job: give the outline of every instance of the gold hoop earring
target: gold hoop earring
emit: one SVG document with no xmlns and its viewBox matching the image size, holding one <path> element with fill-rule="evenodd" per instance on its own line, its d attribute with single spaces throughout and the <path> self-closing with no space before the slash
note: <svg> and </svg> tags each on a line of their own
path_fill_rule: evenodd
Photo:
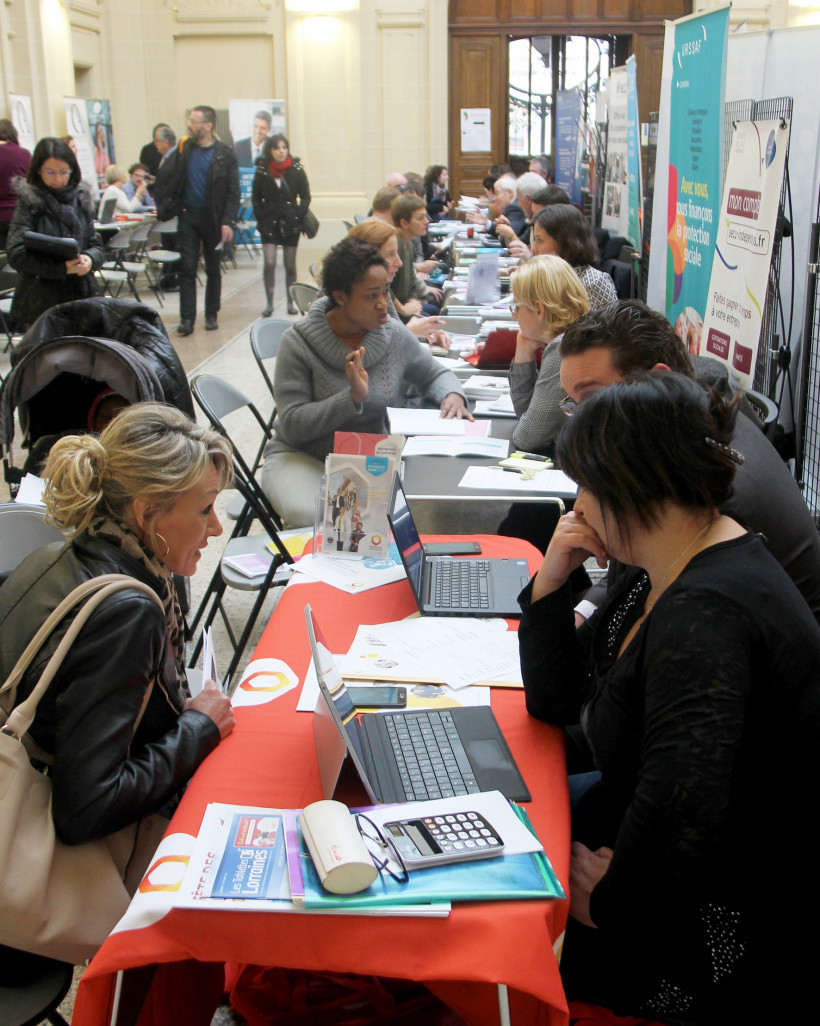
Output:
<svg viewBox="0 0 820 1026">
<path fill-rule="evenodd" d="M 163 558 L 167 557 L 170 551 L 170 548 L 167 541 L 163 535 L 159 532 L 155 532 L 155 537 L 161 540 L 164 545 L 166 550 L 164 554 L 163 553 Z"/>
</svg>

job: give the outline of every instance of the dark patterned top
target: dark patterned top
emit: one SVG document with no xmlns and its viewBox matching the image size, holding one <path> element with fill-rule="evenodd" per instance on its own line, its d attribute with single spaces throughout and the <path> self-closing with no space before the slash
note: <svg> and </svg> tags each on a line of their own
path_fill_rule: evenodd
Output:
<svg viewBox="0 0 820 1026">
<path fill-rule="evenodd" d="M 684 1018 L 687 1022 L 744 1021 L 739 1012 L 751 1002 L 768 1024 L 784 994 L 792 1001 L 809 983 L 801 978 L 798 922 L 819 899 L 816 872 L 799 873 L 798 890 L 783 901 L 767 898 L 782 872 L 781 853 L 816 850 L 820 829 L 816 791 L 820 726 L 820 629 L 802 598 L 757 536 L 746 535 L 698 553 L 663 594 L 619 659 L 618 647 L 643 610 L 650 583 L 644 572 L 634 568 L 585 626 L 576 633 L 568 588 L 529 605 L 529 588 L 522 595 L 521 656 L 528 711 L 553 723 L 581 723 L 602 782 L 586 794 L 573 817 L 573 838 L 595 849 L 605 844 L 615 850 L 609 869 L 591 893 L 590 913 L 599 930 L 573 926 L 583 935 L 582 991 L 630 1013 Z M 570 934 L 564 954 L 570 968 L 574 957 Z M 792 929 L 797 945 L 784 942 Z"/>
</svg>

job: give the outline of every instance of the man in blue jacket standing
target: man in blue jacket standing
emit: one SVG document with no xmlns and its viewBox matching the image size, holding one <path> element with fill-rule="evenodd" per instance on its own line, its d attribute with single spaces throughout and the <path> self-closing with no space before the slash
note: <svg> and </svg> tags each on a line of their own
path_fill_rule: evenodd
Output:
<svg viewBox="0 0 820 1026">
<path fill-rule="evenodd" d="M 178 244 L 180 255 L 180 323 L 177 328 L 179 335 L 191 335 L 196 317 L 196 270 L 201 246 L 203 251 L 207 280 L 205 298 L 205 326 L 207 330 L 216 330 L 221 297 L 221 256 L 223 248 L 231 244 L 240 200 L 240 191 L 237 160 L 232 148 L 215 137 L 216 113 L 211 106 L 201 105 L 192 108 L 187 121 L 188 136 L 181 140 L 176 150 L 168 155 L 158 174 L 155 198 L 160 219 L 178 216 Z"/>
</svg>

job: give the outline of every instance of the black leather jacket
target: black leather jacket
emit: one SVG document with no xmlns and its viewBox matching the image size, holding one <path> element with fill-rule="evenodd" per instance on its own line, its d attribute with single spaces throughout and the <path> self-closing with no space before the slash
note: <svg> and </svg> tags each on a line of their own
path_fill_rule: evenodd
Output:
<svg viewBox="0 0 820 1026">
<path fill-rule="evenodd" d="M 58 837 L 67 844 L 76 844 L 114 832 L 164 807 L 183 788 L 201 762 L 220 742 L 219 730 L 210 718 L 195 710 L 182 711 L 183 696 L 178 693 L 173 655 L 162 610 L 147 595 L 125 589 L 102 603 L 80 633 L 38 707 L 30 733 L 38 745 L 53 756 L 53 816 Z M 116 546 L 82 534 L 64 546 L 58 543 L 40 549 L 25 560 L 0 589 L 0 683 L 5 681 L 26 645 L 51 611 L 76 585 L 103 573 L 126 573 L 157 587 L 145 568 Z M 29 694 L 70 622 L 69 618 L 53 633 L 23 679 L 17 695 L 17 704 Z M 160 685 L 154 687 L 133 742 L 131 734 L 150 679 L 160 669 Z"/>
<path fill-rule="evenodd" d="M 237 159 L 233 149 L 219 140 L 214 140 L 214 154 L 209 167 L 209 211 L 212 229 L 217 235 L 222 225 L 235 227 L 240 200 L 240 190 Z M 154 194 L 159 218 L 164 221 L 182 213 L 182 198 L 186 182 L 188 162 L 192 150 L 198 144 L 187 136 L 181 140 L 176 150 L 171 152 L 161 166 L 157 176 Z"/>
</svg>

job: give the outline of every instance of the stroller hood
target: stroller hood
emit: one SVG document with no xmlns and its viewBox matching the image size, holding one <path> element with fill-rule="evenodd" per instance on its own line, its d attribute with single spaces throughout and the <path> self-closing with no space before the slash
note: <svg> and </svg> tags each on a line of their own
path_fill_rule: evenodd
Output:
<svg viewBox="0 0 820 1026">
<path fill-rule="evenodd" d="M 67 373 L 105 383 L 131 403 L 146 401 L 164 402 L 165 398 L 159 378 L 151 366 L 133 348 L 113 340 L 82 337 L 66 337 L 40 343 L 16 361 L 0 391 L 0 447 L 10 448 L 14 433 L 14 411 L 18 410 L 21 428 L 26 435 L 30 429 L 29 401 L 51 385 L 59 375 Z M 65 422 L 61 411 L 51 409 L 50 413 L 59 422 L 50 426 L 52 430 L 85 429 L 84 419 L 74 417 Z M 99 391 L 99 383 L 94 390 Z"/>
<path fill-rule="evenodd" d="M 58 305 L 44 312 L 32 326 L 12 353 L 11 361 L 13 368 L 24 360 L 30 351 L 51 340 L 70 337 L 88 336 L 98 340 L 111 339 L 136 351 L 153 370 L 161 386 L 159 400 L 174 406 L 195 420 L 195 415 L 192 397 L 185 372 L 158 313 L 150 307 L 137 303 L 105 297 L 94 297 Z"/>
</svg>

